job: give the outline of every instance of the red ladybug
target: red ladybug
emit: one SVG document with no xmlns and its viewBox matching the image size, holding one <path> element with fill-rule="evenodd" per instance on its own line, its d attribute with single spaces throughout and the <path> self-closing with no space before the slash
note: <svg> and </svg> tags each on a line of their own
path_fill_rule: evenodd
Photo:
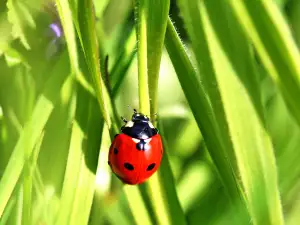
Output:
<svg viewBox="0 0 300 225">
<path fill-rule="evenodd" d="M 126 184 L 140 184 L 147 180 L 159 167 L 162 159 L 163 153 L 162 141 L 157 129 L 153 126 L 148 117 L 134 110 L 132 120 L 128 121 L 126 119 L 122 118 L 125 124 L 121 129 L 122 134 L 117 134 L 110 147 L 108 164 L 109 164 L 113 172 Z"/>
</svg>

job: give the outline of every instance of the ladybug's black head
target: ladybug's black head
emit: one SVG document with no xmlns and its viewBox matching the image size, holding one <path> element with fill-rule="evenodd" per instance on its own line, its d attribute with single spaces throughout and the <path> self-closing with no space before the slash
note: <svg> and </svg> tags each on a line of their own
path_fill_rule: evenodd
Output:
<svg viewBox="0 0 300 225">
<path fill-rule="evenodd" d="M 141 113 L 137 113 L 135 112 L 132 117 L 132 121 L 135 122 L 141 122 L 148 123 L 150 121 L 148 117 Z"/>
<path fill-rule="evenodd" d="M 136 109 L 135 111 L 134 109 L 134 113 L 131 121 L 123 121 L 127 123 L 121 128 L 121 130 L 122 132 L 132 137 L 132 138 L 143 139 L 147 139 L 158 133 L 157 129 L 153 126 L 148 117 L 141 113 L 137 113 Z"/>
</svg>

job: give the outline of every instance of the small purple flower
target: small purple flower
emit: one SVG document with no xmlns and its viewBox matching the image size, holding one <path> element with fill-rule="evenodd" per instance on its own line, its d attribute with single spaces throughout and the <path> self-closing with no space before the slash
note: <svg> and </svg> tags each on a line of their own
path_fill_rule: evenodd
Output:
<svg viewBox="0 0 300 225">
<path fill-rule="evenodd" d="M 62 35 L 62 30 L 60 26 L 56 23 L 51 23 L 49 26 L 54 33 L 56 37 L 56 38 L 60 38 Z"/>
<path fill-rule="evenodd" d="M 49 59 L 53 57 L 55 55 L 62 49 L 64 41 L 63 40 L 63 31 L 61 26 L 60 23 L 54 22 L 50 24 L 48 29 L 50 30 L 51 40 L 49 44 L 48 45 L 46 52 L 46 58 Z"/>
</svg>

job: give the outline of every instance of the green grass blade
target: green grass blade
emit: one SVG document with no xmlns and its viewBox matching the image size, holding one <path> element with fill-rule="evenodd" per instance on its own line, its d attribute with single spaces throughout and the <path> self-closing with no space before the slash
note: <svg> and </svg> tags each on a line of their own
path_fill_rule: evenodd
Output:
<svg viewBox="0 0 300 225">
<path fill-rule="evenodd" d="M 79 126 L 78 122 L 74 122 L 72 130 L 72 135 L 69 153 L 68 157 L 68 161 L 66 169 L 65 176 L 62 193 L 60 208 L 61 209 L 59 213 L 55 224 L 60 225 L 66 224 L 70 224 L 70 216 L 72 212 L 73 204 L 80 174 L 80 167 L 83 160 L 83 155 L 81 147 L 82 141 L 84 138 L 84 134 Z"/>
<path fill-rule="evenodd" d="M 86 92 L 82 89 L 78 89 L 76 120 L 73 125 L 71 141 L 66 172 L 64 181 L 60 210 L 56 224 L 87 224 L 89 219 L 90 211 L 95 188 L 95 177 L 97 162 L 99 148 L 101 135 L 99 135 L 101 126 L 97 102 Z"/>
<path fill-rule="evenodd" d="M 148 115 L 152 114 L 150 118 L 154 119 L 157 112 L 158 102 L 158 83 L 161 59 L 168 16 L 170 1 L 139 1 L 138 10 L 138 17 L 137 21 L 138 25 L 138 49 L 139 83 L 139 93 L 140 107 L 145 107 L 149 101 L 146 91 L 149 91 L 151 112 L 142 108 L 140 110 Z M 160 169 L 160 173 L 155 173 L 145 184 L 146 190 L 155 214 L 155 221 L 159 224 L 185 224 L 185 219 L 174 186 L 174 181 L 168 160 L 167 152 L 162 161 Z M 148 82 L 144 79 L 147 75 Z M 147 65 L 147 71 L 143 66 Z"/>
<path fill-rule="evenodd" d="M 135 186 L 125 185 L 123 189 L 125 193 L 128 200 L 128 203 L 134 218 L 136 224 L 139 225 L 145 224 L 148 225 L 152 225 L 151 220 L 149 216 L 149 214 L 145 206 L 144 205 L 143 199 L 141 195 L 137 186 Z M 143 207 L 138 207 L 141 206 Z"/>
<path fill-rule="evenodd" d="M 298 49 L 294 40 L 293 40 L 291 32 L 280 11 L 273 1 L 264 1 L 260 0 L 256 1 L 240 1 L 230 0 L 229 3 L 237 16 L 238 20 L 253 43 L 265 67 L 274 81 L 278 86 L 291 113 L 300 126 L 300 105 L 297 97 L 300 95 L 300 69 L 298 65 L 300 59 L 300 55 Z"/>
<path fill-rule="evenodd" d="M 162 137 L 164 149 L 165 152 L 163 157 L 159 171 L 150 178 L 149 182 L 145 183 L 148 185 L 148 191 L 151 201 L 157 201 L 157 203 L 153 204 L 154 211 L 156 214 L 156 220 L 161 224 L 171 224 L 182 225 L 186 224 L 186 219 L 181 206 L 179 200 L 177 193 L 175 180 L 170 166 L 169 157 L 169 153 L 170 149 L 167 145 L 167 143 L 165 139 L 165 135 L 162 127 L 158 123 L 158 128 Z M 158 205 L 159 202 L 162 205 Z"/>
<path fill-rule="evenodd" d="M 81 44 L 85 54 L 86 61 L 92 77 L 95 87 L 96 94 L 100 107 L 103 116 L 110 131 L 110 136 L 113 137 L 119 131 L 118 126 L 118 121 L 116 118 L 116 112 L 112 109 L 113 107 L 111 100 L 103 81 L 102 77 L 101 77 L 99 60 L 97 42 L 95 31 L 95 20 L 92 8 L 92 1 L 87 0 L 85 1 L 81 1 L 79 7 L 78 6 L 79 12 L 79 25 L 80 29 L 78 33 L 82 40 Z M 129 202 L 132 211 L 137 224 L 151 223 L 147 216 L 147 210 L 146 210 L 143 202 L 138 200 L 140 195 L 137 187 L 127 187 L 126 185 L 125 190 L 130 189 L 130 191 L 126 191 L 128 199 L 132 199 Z M 145 212 L 142 221 L 140 216 L 134 212 Z"/>
<path fill-rule="evenodd" d="M 79 29 L 77 32 L 81 41 L 82 49 L 83 49 L 88 68 L 93 82 L 96 95 L 103 117 L 107 124 L 110 131 L 111 138 L 118 132 L 118 121 L 116 118 L 116 113 L 113 109 L 113 106 L 107 89 L 104 83 L 103 77 L 101 76 L 99 59 L 98 46 L 95 23 L 95 15 L 93 9 L 93 1 L 89 0 L 85 0 L 83 1 L 79 1 L 78 10 L 78 17 Z"/>
<path fill-rule="evenodd" d="M 137 0 L 136 3 L 137 4 L 135 12 L 136 21 L 137 41 L 137 46 L 138 68 L 139 102 L 139 111 L 146 115 L 150 115 L 150 102 L 148 82 L 147 63 L 147 22 L 148 0 Z"/>
<path fill-rule="evenodd" d="M 77 51 L 77 47 L 73 23 L 72 14 L 70 6 L 68 0 L 56 0 L 57 9 L 60 17 L 65 35 L 68 50 L 70 59 L 71 70 L 76 76 L 79 72 L 79 68 Z"/>
<path fill-rule="evenodd" d="M 37 161 L 42 142 L 44 134 L 45 133 L 41 133 L 41 135 L 32 153 L 32 156 L 28 155 L 25 157 L 27 162 L 25 162 L 23 176 L 23 201 L 22 220 L 22 224 L 32 224 L 32 197 L 33 191 L 32 193 L 33 187 L 33 174 L 36 168 Z"/>
<path fill-rule="evenodd" d="M 84 135 L 81 141 L 82 151 L 84 155 L 84 159 L 81 161 L 79 178 L 71 216 L 70 221 L 71 224 L 88 224 L 95 188 L 95 177 L 97 166 L 97 161 L 99 153 L 99 148 L 101 140 L 101 135 L 103 127 L 103 122 L 101 117 L 99 117 L 100 112 L 97 103 L 94 99 L 90 99 L 89 109 L 89 113 L 87 117 L 87 124 L 84 130 Z M 86 117 L 86 108 L 88 107 L 83 107 L 81 116 L 81 120 Z M 82 102 L 86 102 L 87 96 L 82 96 Z M 97 126 L 94 125 L 97 124 Z"/>
<path fill-rule="evenodd" d="M 158 84 L 162 51 L 164 45 L 164 41 L 169 10 L 170 4 L 170 0 L 161 0 L 157 1 L 148 1 L 147 9 L 147 64 L 148 72 L 149 94 L 151 99 L 150 104 L 151 113 L 150 114 L 152 119 L 154 119 L 156 112 L 157 114 L 158 100 Z"/>
<path fill-rule="evenodd" d="M 202 5 L 200 10 L 210 54 L 214 67 L 217 83 L 219 88 L 231 138 L 233 144 L 241 180 L 244 188 L 247 201 L 247 205 L 254 224 L 283 224 L 283 219 L 277 181 L 276 163 L 270 138 L 266 131 L 264 119 L 260 113 L 263 111 L 259 89 L 257 72 L 254 66 L 254 59 L 250 52 L 250 48 L 246 38 L 241 31 L 228 10 L 226 12 L 226 4 L 220 5 L 218 1 L 213 0 Z M 235 27 L 235 29 L 224 29 L 224 22 L 215 17 L 215 8 L 219 6 L 218 16 L 222 15 L 229 27 Z M 237 54 L 234 50 L 234 47 L 240 50 Z"/>
<path fill-rule="evenodd" d="M 207 146 L 210 151 L 210 154 L 217 167 L 223 183 L 227 189 L 229 195 L 231 196 L 232 200 L 241 195 L 231 166 L 229 161 L 221 138 L 215 120 L 210 101 L 197 75 L 180 39 L 171 21 L 169 19 L 167 28 L 165 44 L 170 58 L 172 62 L 185 95 L 188 101 L 197 123 L 200 129 Z"/>
<path fill-rule="evenodd" d="M 16 203 L 16 198 L 14 197 L 12 197 L 9 201 L 6 207 L 4 212 L 0 218 L 0 225 L 6 225 L 8 221 L 11 214 L 11 213 L 15 207 Z"/>
<path fill-rule="evenodd" d="M 27 142 L 29 143 L 28 148 L 28 154 L 31 153 L 37 141 L 40 136 L 45 125 L 53 109 L 56 102 L 59 97 L 61 87 L 65 78 L 65 74 L 62 74 L 55 70 L 45 85 L 45 88 L 43 93 L 38 99 L 33 111 L 31 118 L 28 122 L 24 127 L 13 151 L 7 166 L 1 179 L 0 186 L 0 218 L 7 203 L 13 191 L 23 169 L 24 163 L 24 143 Z M 58 67 L 62 66 L 59 63 L 57 66 Z"/>
</svg>

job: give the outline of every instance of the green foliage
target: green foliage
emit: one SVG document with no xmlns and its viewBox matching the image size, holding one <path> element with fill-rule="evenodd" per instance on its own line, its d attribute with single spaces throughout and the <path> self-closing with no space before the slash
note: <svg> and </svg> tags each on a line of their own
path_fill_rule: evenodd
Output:
<svg viewBox="0 0 300 225">
<path fill-rule="evenodd" d="M 252 1 L 230 0 L 191 1 L 147 0 L 111 0 L 99 1 L 85 0 L 27 1 L 7 0 L 0 2 L 0 224 L 48 225 L 151 224 L 248 224 L 297 225 L 299 220 L 299 154 L 300 138 L 298 97 L 300 92 L 298 61 L 299 57 L 299 0 L 258 0 Z M 125 185 L 112 173 L 107 163 L 108 150 L 114 135 L 120 132 L 121 121 L 119 115 L 129 118 L 132 114 L 127 105 L 149 115 L 159 130 L 163 140 L 165 153 L 159 170 L 144 184 L 136 186 Z"/>
</svg>

